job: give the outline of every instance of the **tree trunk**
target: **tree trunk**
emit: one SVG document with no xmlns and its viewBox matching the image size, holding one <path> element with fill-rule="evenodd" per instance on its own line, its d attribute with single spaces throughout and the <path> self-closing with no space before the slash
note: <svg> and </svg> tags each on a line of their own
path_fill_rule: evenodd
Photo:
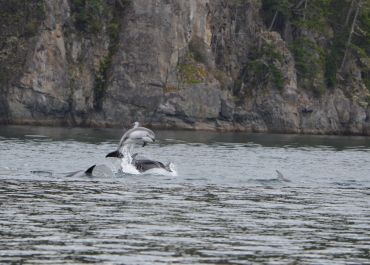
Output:
<svg viewBox="0 0 370 265">
<path fill-rule="evenodd" d="M 299 9 L 301 5 L 305 2 L 307 1 L 305 0 L 301 0 L 295 7 L 295 9 Z"/>
<path fill-rule="evenodd" d="M 308 0 L 305 0 L 305 2 L 303 14 L 303 20 L 305 20 L 306 16 L 306 12 L 307 4 Z"/>
<path fill-rule="evenodd" d="M 349 21 L 352 11 L 353 13 L 353 8 L 355 0 L 352 0 L 349 8 L 347 14 L 345 22 L 345 26 L 348 26 Z"/>
<path fill-rule="evenodd" d="M 351 39 L 353 34 L 357 19 L 362 3 L 362 0 L 358 0 L 360 1 L 358 2 L 354 17 L 351 27 L 349 35 L 347 41 L 345 51 L 339 71 L 341 72 L 343 67 L 346 60 L 347 55 L 349 46 L 351 43 Z"/>
<path fill-rule="evenodd" d="M 276 18 L 278 14 L 278 11 L 276 11 L 274 15 L 273 19 L 268 30 L 271 31 L 272 28 L 275 22 Z"/>
</svg>

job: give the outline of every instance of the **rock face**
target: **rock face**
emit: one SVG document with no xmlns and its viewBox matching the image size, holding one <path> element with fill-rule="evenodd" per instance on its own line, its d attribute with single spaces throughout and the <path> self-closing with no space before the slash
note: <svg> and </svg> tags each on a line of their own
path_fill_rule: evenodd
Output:
<svg viewBox="0 0 370 265">
<path fill-rule="evenodd" d="M 306 83 L 297 77 L 296 61 L 290 45 L 291 33 L 285 26 L 284 32 L 269 31 L 263 20 L 260 1 L 248 0 L 243 1 L 205 0 L 174 1 L 158 0 L 112 0 L 108 1 L 44 0 L 16 10 L 11 10 L 6 1 L 0 0 L 0 7 L 10 15 L 1 21 L 7 30 L 1 33 L 1 47 L 0 65 L 5 76 L 0 76 L 0 123 L 93 126 L 128 126 L 137 120 L 146 125 L 158 128 L 173 128 L 267 132 L 325 134 L 353 134 L 370 135 L 370 108 L 368 104 L 369 92 L 364 84 L 358 64 L 351 56 L 348 62 L 348 71 L 356 78 L 348 79 L 323 92 L 318 96 L 314 91 L 324 83 L 320 72 Z M 31 12 L 33 8 L 39 10 L 40 15 L 32 19 L 33 31 L 29 34 L 15 29 L 11 17 Z M 314 35 L 313 41 L 323 46 L 327 43 Z M 23 21 L 19 27 L 27 28 L 30 21 Z"/>
</svg>

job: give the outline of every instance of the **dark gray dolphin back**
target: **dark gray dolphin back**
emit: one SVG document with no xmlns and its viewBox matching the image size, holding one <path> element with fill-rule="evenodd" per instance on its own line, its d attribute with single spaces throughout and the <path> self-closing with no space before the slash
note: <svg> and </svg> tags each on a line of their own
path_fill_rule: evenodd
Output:
<svg viewBox="0 0 370 265">
<path fill-rule="evenodd" d="M 122 158 L 125 156 L 119 151 L 118 150 L 111 152 L 110 153 L 105 156 L 107 157 Z"/>
<path fill-rule="evenodd" d="M 141 173 L 151 169 L 157 168 L 161 168 L 166 170 L 170 172 L 172 172 L 173 171 L 169 168 L 170 167 L 165 165 L 161 162 L 148 159 L 136 159 L 136 158 L 138 154 L 136 152 L 132 157 L 133 160 L 132 163 L 136 168 Z"/>
<path fill-rule="evenodd" d="M 148 160 L 136 160 L 134 163 L 134 164 L 136 168 L 139 172 L 144 172 L 151 169 L 157 168 L 161 168 L 167 170 L 166 166 L 162 163 L 158 161 Z"/>
</svg>

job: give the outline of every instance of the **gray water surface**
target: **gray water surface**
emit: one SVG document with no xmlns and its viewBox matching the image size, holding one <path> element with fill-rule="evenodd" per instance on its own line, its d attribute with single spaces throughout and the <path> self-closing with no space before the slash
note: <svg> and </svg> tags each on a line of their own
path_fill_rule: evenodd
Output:
<svg viewBox="0 0 370 265">
<path fill-rule="evenodd" d="M 94 164 L 104 162 L 104 155 L 115 149 L 123 131 L 112 129 L 90 129 L 2 126 L 0 133 L 0 264 L 249 264 L 254 263 L 277 264 L 370 264 L 370 138 L 257 134 L 244 134 L 174 131 L 156 131 L 158 142 L 135 150 L 148 157 L 164 162 L 171 161 L 176 165 L 178 176 L 116 174 L 113 178 L 91 177 L 68 178 L 64 176 L 70 172 L 85 169 Z M 276 169 L 282 172 L 289 182 L 277 179 Z"/>
</svg>

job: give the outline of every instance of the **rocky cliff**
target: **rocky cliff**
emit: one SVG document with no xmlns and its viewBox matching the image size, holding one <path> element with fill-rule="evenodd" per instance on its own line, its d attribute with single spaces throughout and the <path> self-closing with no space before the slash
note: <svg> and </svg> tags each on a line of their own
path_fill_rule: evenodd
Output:
<svg viewBox="0 0 370 265">
<path fill-rule="evenodd" d="M 336 6 L 338 1 L 315 0 L 311 1 L 205 0 L 36 0 L 32 1 L 12 0 L 0 0 L 2 30 L 0 34 L 0 122 L 14 124 L 36 124 L 90 126 L 128 126 L 135 120 L 152 127 L 289 133 L 350 134 L 370 135 L 369 50 L 369 10 L 365 0 L 343 1 L 343 6 Z M 328 12 L 333 9 L 338 13 Z"/>
</svg>

